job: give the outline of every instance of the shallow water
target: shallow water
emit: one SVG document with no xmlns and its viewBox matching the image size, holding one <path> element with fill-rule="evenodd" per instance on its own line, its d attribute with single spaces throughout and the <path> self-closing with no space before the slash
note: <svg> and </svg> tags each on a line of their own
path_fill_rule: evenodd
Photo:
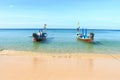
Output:
<svg viewBox="0 0 120 80">
<path fill-rule="evenodd" d="M 36 29 L 4 29 L 5 30 L 0 30 L 0 49 L 14 50 L 29 51 L 39 52 L 48 53 L 102 53 L 100 54 L 109 53 L 118 53 L 119 55 L 120 49 L 120 30 L 108 30 L 90 29 L 88 31 L 88 35 L 90 32 L 94 32 L 95 36 L 95 40 L 94 43 L 88 43 L 81 41 L 77 40 L 76 36 L 76 32 L 77 33 L 75 29 L 48 29 L 47 32 L 48 36 L 46 41 L 38 42 L 33 42 L 33 40 L 32 33 L 36 32 L 37 34 L 38 30 Z"/>
</svg>

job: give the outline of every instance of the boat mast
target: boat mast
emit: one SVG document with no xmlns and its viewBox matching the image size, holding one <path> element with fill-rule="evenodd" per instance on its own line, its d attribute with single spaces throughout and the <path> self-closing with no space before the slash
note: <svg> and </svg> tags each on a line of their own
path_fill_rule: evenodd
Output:
<svg viewBox="0 0 120 80">
<path fill-rule="evenodd" d="M 46 33 L 46 26 L 48 25 L 44 24 L 44 30 Z"/>
</svg>

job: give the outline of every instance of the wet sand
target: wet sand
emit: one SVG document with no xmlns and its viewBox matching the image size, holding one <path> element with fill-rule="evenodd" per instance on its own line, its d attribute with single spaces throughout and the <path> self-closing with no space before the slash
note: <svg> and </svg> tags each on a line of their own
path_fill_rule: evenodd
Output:
<svg viewBox="0 0 120 80">
<path fill-rule="evenodd" d="M 45 54 L 41 53 L 37 54 L 33 52 L 16 51 L 12 51 L 2 50 L 4 51 L 0 51 L 0 80 L 120 80 L 120 55 L 118 54 L 79 54 Z"/>
</svg>

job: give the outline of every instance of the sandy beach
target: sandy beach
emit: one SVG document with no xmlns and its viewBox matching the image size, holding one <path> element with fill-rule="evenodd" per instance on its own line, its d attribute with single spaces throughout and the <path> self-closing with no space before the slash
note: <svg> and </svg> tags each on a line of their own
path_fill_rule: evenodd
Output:
<svg viewBox="0 0 120 80">
<path fill-rule="evenodd" d="M 2 50 L 4 51 L 0 51 L 0 80 L 120 80 L 120 55 L 118 54 L 46 54 L 40 53 L 40 54 L 32 52 L 17 51 L 7 50 Z"/>
</svg>

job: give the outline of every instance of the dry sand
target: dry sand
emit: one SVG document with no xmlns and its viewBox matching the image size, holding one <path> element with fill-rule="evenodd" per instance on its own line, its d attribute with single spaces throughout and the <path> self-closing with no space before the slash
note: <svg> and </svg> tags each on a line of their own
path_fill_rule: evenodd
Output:
<svg viewBox="0 0 120 80">
<path fill-rule="evenodd" d="M 4 51 L 0 51 L 0 80 L 120 80 L 120 55 L 116 54 L 94 54 L 47 54 L 30 52 L 18 51 L 2 50 Z"/>
</svg>

